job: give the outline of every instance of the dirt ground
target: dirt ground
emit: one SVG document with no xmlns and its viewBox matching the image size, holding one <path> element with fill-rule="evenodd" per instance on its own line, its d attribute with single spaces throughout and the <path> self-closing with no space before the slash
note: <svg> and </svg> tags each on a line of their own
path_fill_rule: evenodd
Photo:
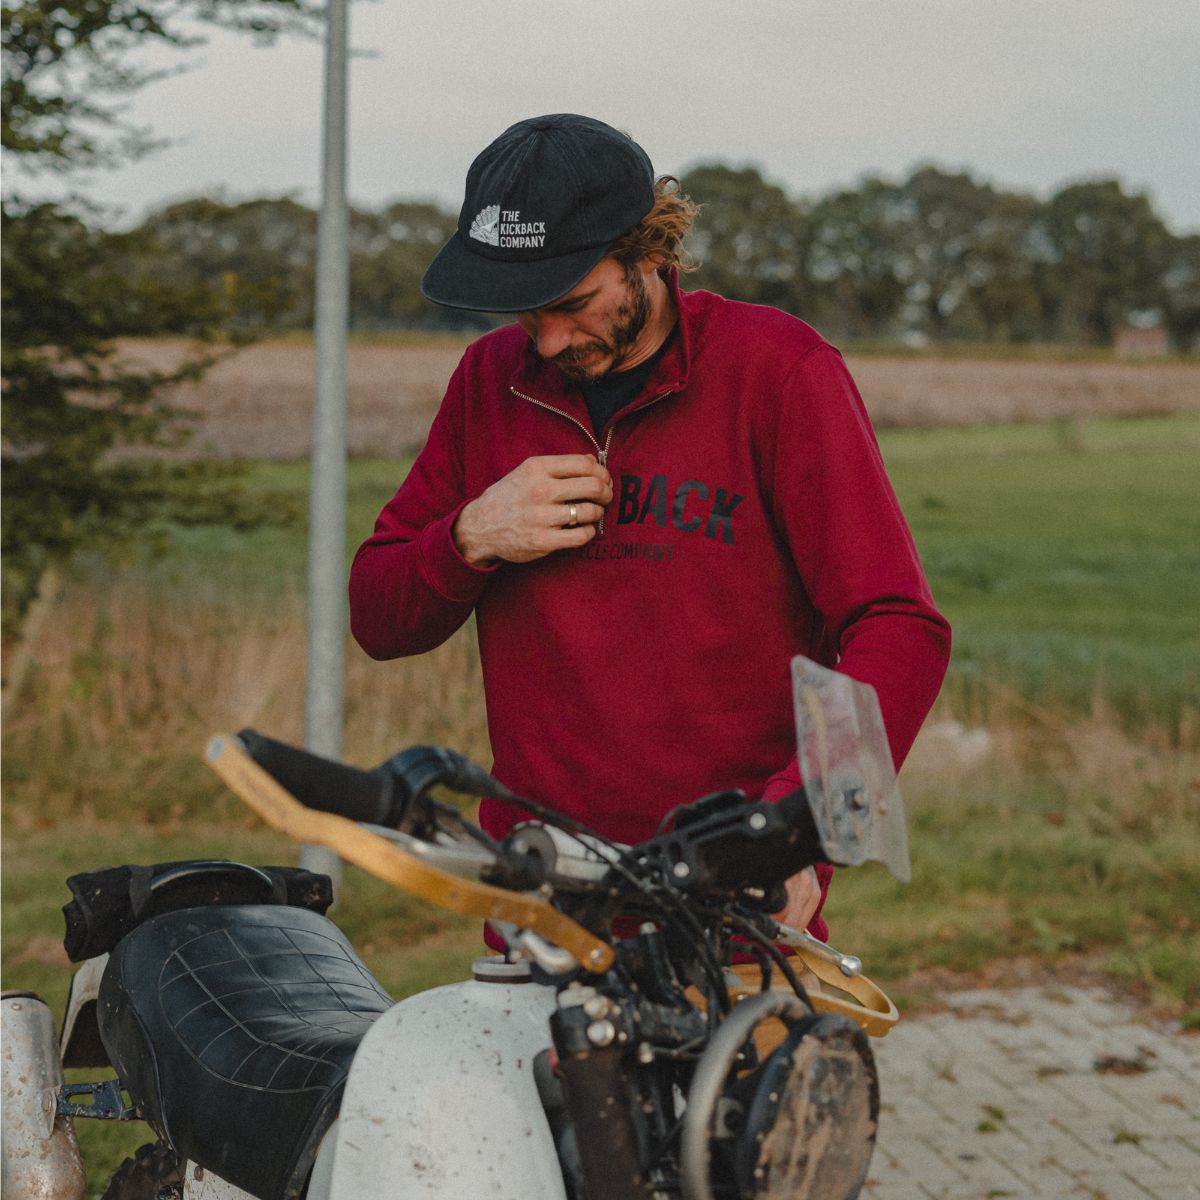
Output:
<svg viewBox="0 0 1200 1200">
<path fill-rule="evenodd" d="M 993 960 L 972 971 L 961 971 L 935 966 L 923 967 L 906 976 L 889 982 L 889 989 L 903 1000 L 902 1007 L 905 1015 L 925 1015 L 947 1011 L 947 996 L 996 989 L 1006 991 L 1031 988 L 1081 987 L 1104 993 L 1112 999 L 1136 1008 L 1151 1018 L 1160 1021 L 1177 1021 L 1185 1011 L 1183 1005 L 1156 993 L 1145 980 L 1116 977 L 1109 968 L 1109 949 L 1098 948 L 1046 956 L 1027 954 Z"/>
<path fill-rule="evenodd" d="M 881 428 L 1049 421 L 1077 416 L 1110 417 L 1200 411 L 1200 364 L 1181 363 L 1013 361 L 926 357 L 847 357 L 874 423 Z M 309 449 L 314 368 L 313 346 L 301 339 L 260 342 L 221 361 L 197 384 L 179 388 L 174 400 L 201 414 L 198 444 L 216 455 L 287 461 L 307 455 Z M 464 342 L 449 339 L 428 345 L 354 344 L 348 358 L 349 450 L 352 456 L 392 457 L 410 454 L 419 449 Z M 169 342 L 127 344 L 127 355 L 161 367 L 179 359 L 181 344 Z"/>
</svg>

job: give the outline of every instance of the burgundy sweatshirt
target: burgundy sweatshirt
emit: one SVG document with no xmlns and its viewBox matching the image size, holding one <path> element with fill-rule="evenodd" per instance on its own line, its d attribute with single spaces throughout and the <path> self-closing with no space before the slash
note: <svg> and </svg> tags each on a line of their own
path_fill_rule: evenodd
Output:
<svg viewBox="0 0 1200 1200">
<path fill-rule="evenodd" d="M 773 309 L 733 302 L 703 291 L 682 293 L 671 273 L 680 331 L 637 398 L 594 435 L 580 390 L 538 357 L 519 326 L 501 328 L 470 345 L 454 374 L 424 450 L 355 557 L 350 580 L 351 625 L 360 646 L 378 660 L 420 653 L 443 642 L 475 612 L 495 773 L 512 791 L 567 813 L 613 839 L 631 843 L 652 836 L 668 809 L 720 788 L 742 788 L 752 797 L 778 798 L 798 785 L 788 663 L 798 652 L 876 687 L 896 766 L 902 762 L 941 684 L 951 644 L 948 624 L 937 611 L 859 396 L 840 354 L 807 324 Z M 463 505 L 533 455 L 595 453 L 611 472 L 615 491 L 600 535 L 581 550 L 561 551 L 530 564 L 469 565 L 455 547 L 451 529 Z M 485 800 L 480 821 L 497 836 L 521 816 L 504 803 Z M 809 929 L 824 939 L 828 928 L 818 914 Z"/>
</svg>

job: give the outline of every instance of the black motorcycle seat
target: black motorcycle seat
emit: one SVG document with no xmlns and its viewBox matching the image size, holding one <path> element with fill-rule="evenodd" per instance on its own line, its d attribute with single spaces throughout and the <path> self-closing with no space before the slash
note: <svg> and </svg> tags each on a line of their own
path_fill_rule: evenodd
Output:
<svg viewBox="0 0 1200 1200">
<path fill-rule="evenodd" d="M 305 909 L 260 905 L 194 908 L 164 913 L 138 926 L 115 947 L 101 982 L 97 1013 L 101 1038 L 120 1079 L 145 1118 L 178 1153 L 262 1200 L 292 1200 L 303 1193 L 321 1139 L 336 1117 L 352 1059 L 368 1027 L 394 1003 L 367 970 L 339 929 L 325 917 Z"/>
</svg>

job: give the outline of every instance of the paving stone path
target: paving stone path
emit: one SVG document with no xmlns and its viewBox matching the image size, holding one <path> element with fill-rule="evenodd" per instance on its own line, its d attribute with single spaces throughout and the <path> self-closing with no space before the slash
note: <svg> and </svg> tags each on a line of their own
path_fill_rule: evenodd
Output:
<svg viewBox="0 0 1200 1200">
<path fill-rule="evenodd" d="M 1055 1200 L 1200 1200 L 1200 1037 L 1143 1018 L 1136 1009 L 1097 990 L 1059 987 L 964 991 L 946 997 L 949 1011 L 904 1019 L 885 1040 L 873 1042 L 881 1077 L 882 1105 L 878 1143 L 863 1197 L 872 1200 L 990 1200 L 1003 1197 Z"/>
</svg>

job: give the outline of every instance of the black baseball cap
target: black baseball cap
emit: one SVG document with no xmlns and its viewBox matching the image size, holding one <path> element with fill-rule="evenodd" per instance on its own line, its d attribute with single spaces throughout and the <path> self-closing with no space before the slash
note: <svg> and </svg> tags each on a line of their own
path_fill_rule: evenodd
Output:
<svg viewBox="0 0 1200 1200">
<path fill-rule="evenodd" d="M 654 207 L 654 170 L 644 150 L 625 134 L 600 121 L 576 114 L 554 114 L 524 120 L 508 128 L 475 159 L 467 174 L 465 198 L 456 231 L 429 266 L 420 285 L 426 298 L 443 306 L 487 312 L 518 312 L 544 307 L 567 293 L 599 263 L 612 243 L 635 226 Z"/>
</svg>

